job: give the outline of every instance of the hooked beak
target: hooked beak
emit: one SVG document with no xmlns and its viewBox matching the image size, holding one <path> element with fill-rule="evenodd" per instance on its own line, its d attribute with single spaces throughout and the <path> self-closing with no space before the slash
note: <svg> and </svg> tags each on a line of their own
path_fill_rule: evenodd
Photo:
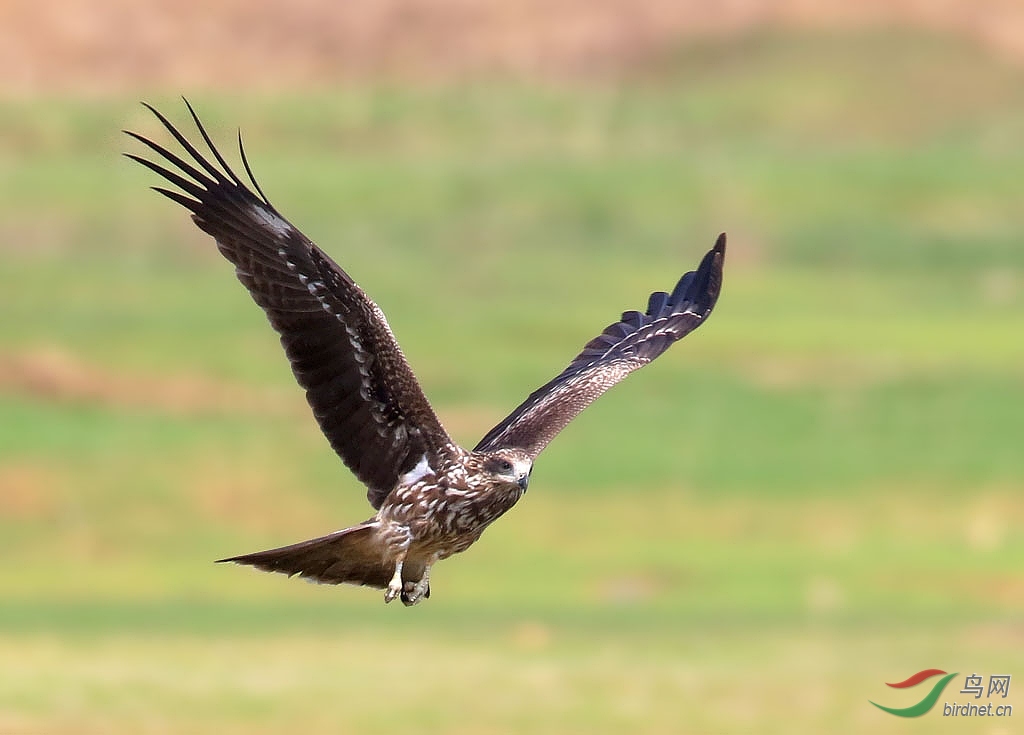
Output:
<svg viewBox="0 0 1024 735">
<path fill-rule="evenodd" d="M 518 479 L 517 483 L 521 490 L 525 492 L 528 486 L 530 478 L 530 473 L 522 476 Z"/>
</svg>

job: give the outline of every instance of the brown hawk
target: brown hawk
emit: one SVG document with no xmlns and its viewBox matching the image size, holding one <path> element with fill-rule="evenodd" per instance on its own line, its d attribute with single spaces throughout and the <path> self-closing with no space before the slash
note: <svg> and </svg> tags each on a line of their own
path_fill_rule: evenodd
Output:
<svg viewBox="0 0 1024 735">
<path fill-rule="evenodd" d="M 124 131 L 156 153 L 170 168 L 133 154 L 125 154 L 163 177 L 179 190 L 153 188 L 191 211 L 194 222 L 212 237 L 277 333 L 319 426 L 340 458 L 366 486 L 375 515 L 365 522 L 322 537 L 280 548 L 222 559 L 329 584 L 349 583 L 385 589 L 386 603 L 398 597 L 408 606 L 428 597 L 431 565 L 473 545 L 487 526 L 513 506 L 526 491 L 535 457 L 578 413 L 630 373 L 646 365 L 707 319 L 719 295 L 726 241 L 723 233 L 695 271 L 684 274 L 671 293 L 653 292 L 644 312 L 629 311 L 589 342 L 561 373 L 537 390 L 486 435 L 471 452 L 459 446 L 448 435 L 429 404 L 379 308 L 343 269 L 278 213 L 255 180 L 239 139 L 240 157 L 254 192 L 231 170 L 186 100 L 189 112 L 216 163 L 204 156 L 158 110 L 146 105 L 191 158 L 191 163 L 139 134 Z"/>
</svg>

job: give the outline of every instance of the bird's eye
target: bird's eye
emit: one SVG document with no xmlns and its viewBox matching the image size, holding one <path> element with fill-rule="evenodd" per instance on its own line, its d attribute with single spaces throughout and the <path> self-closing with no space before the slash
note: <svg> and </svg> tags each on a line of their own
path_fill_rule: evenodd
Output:
<svg viewBox="0 0 1024 735">
<path fill-rule="evenodd" d="M 499 466 L 501 471 L 505 473 L 509 473 L 513 470 L 513 466 L 508 460 L 503 460 Z"/>
</svg>

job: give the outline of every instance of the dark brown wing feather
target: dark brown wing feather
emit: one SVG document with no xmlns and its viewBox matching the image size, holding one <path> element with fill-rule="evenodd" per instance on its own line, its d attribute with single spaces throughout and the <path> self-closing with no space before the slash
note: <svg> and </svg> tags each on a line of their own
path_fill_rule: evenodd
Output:
<svg viewBox="0 0 1024 735">
<path fill-rule="evenodd" d="M 482 439 L 476 447 L 476 451 L 491 451 L 505 447 L 521 448 L 535 457 L 572 419 L 602 394 L 629 374 L 655 359 L 673 344 L 704 322 L 716 303 L 721 287 L 726 238 L 721 234 L 696 271 L 685 273 L 671 294 L 656 292 L 650 296 L 646 314 L 631 310 L 587 344 L 562 373 L 534 392 L 517 408 Z"/>
<path fill-rule="evenodd" d="M 257 194 L 250 190 L 229 167 L 211 141 L 192 108 L 188 107 L 201 135 L 219 165 L 212 164 L 159 112 L 147 105 L 200 169 L 143 136 L 124 131 L 159 155 L 170 168 L 132 154 L 126 155 L 161 175 L 180 190 L 155 189 L 190 210 L 197 225 L 215 238 L 219 250 L 235 267 L 237 276 L 278 332 L 298 383 L 304 388 L 315 417 L 333 448 L 368 489 L 368 499 L 376 509 L 401 477 L 427 455 L 428 459 L 447 452 L 452 443 L 430 406 L 391 332 L 383 313 L 338 265 L 278 213 L 256 184 L 239 141 L 243 163 Z"/>
</svg>

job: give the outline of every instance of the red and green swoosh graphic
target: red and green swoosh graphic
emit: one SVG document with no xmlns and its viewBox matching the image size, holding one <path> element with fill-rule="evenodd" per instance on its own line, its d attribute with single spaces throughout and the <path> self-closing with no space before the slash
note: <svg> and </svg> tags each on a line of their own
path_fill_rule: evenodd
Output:
<svg viewBox="0 0 1024 735">
<path fill-rule="evenodd" d="M 909 688 L 935 676 L 942 675 L 943 677 L 935 683 L 930 692 L 917 704 L 904 708 L 890 708 L 871 701 L 870 703 L 882 710 L 899 717 L 918 717 L 929 711 L 934 705 L 944 689 L 957 673 L 948 674 L 944 671 L 939 669 L 928 669 L 917 672 L 899 683 L 887 683 L 887 686 L 900 689 Z"/>
</svg>

